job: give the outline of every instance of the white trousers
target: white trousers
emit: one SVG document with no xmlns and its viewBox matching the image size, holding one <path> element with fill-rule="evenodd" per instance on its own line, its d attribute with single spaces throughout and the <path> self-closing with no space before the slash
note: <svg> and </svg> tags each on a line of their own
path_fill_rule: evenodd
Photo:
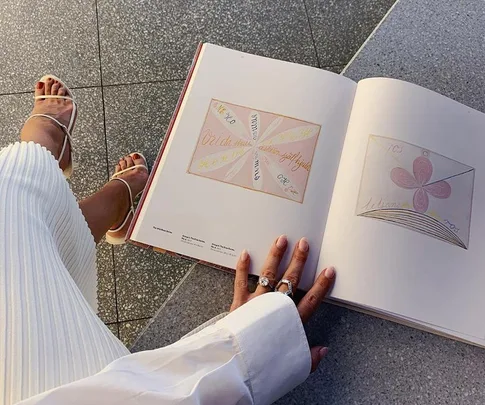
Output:
<svg viewBox="0 0 485 405">
<path fill-rule="evenodd" d="M 82 214 L 54 158 L 45 148 L 33 143 L 17 143 L 0 151 L 0 405 L 10 405 L 22 400 L 22 405 L 97 405 L 101 404 L 134 405 L 184 404 L 191 405 L 233 405 L 270 404 L 307 378 L 311 362 L 307 339 L 297 310 L 291 299 L 280 293 L 264 294 L 211 325 L 190 336 L 164 348 L 132 354 L 111 333 L 95 314 L 96 290 L 95 244 Z"/>
<path fill-rule="evenodd" d="M 96 285 L 97 281 L 94 240 L 77 203 L 53 156 L 45 148 L 31 142 L 11 145 L 0 151 L 0 404 L 10 405 L 41 392 L 97 373 L 113 360 L 129 353 L 122 343 L 115 337 L 96 315 Z"/>
</svg>

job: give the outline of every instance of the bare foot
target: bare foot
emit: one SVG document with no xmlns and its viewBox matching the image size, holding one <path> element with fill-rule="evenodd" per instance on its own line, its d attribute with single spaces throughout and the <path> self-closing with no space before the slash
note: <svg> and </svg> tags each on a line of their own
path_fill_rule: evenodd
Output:
<svg viewBox="0 0 485 405">
<path fill-rule="evenodd" d="M 148 180 L 148 170 L 142 167 L 139 167 L 128 171 L 117 177 L 128 182 L 132 191 L 133 198 L 143 190 Z M 113 185 L 115 184 L 123 189 L 125 197 L 124 199 L 125 203 L 122 207 L 117 220 L 111 229 L 116 229 L 122 224 L 131 206 L 131 202 L 127 188 L 122 182 L 116 181 L 112 181 L 108 184 Z M 115 169 L 115 174 L 125 169 L 138 165 L 144 165 L 145 163 L 142 157 L 135 153 L 134 154 L 125 156 L 126 157 L 120 159 Z M 110 231 L 110 235 L 114 237 L 123 237 L 127 232 L 132 219 L 132 213 L 125 226 L 120 230 L 114 233 Z"/>
<path fill-rule="evenodd" d="M 63 144 L 65 135 L 62 129 L 53 121 L 44 117 L 34 117 L 26 122 L 20 133 L 21 140 L 27 142 L 32 141 L 46 147 L 53 155 L 58 160 Z M 45 114 L 53 117 L 62 123 L 67 126 L 71 116 L 73 105 L 70 100 L 60 99 L 36 99 L 34 103 L 32 114 Z M 37 82 L 35 88 L 35 96 L 50 95 L 55 95 L 66 96 L 67 91 L 59 82 L 49 78 L 45 83 L 41 82 Z M 69 143 L 59 164 L 60 167 L 63 171 L 68 165 L 70 160 L 71 150 Z"/>
</svg>

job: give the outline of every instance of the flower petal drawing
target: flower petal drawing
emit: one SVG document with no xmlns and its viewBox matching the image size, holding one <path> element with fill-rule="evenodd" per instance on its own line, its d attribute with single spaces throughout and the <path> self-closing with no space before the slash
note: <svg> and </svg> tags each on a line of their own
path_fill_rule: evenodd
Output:
<svg viewBox="0 0 485 405">
<path fill-rule="evenodd" d="M 266 165 L 271 176 L 273 180 L 274 180 L 287 196 L 294 200 L 298 200 L 300 197 L 300 192 L 296 186 L 291 180 L 284 170 L 279 166 L 277 165 L 263 153 L 262 155 L 262 159 Z"/>
<path fill-rule="evenodd" d="M 294 128 L 288 130 L 280 133 L 263 142 L 259 142 L 258 145 L 263 146 L 275 145 L 280 144 L 285 144 L 302 141 L 306 140 L 315 136 L 319 133 L 319 128 L 314 125 L 307 125 Z"/>
<path fill-rule="evenodd" d="M 436 198 L 443 199 L 450 197 L 451 193 L 451 187 L 449 183 L 443 180 L 437 182 L 426 185 L 423 188 L 430 194 L 434 197 Z"/>
<path fill-rule="evenodd" d="M 226 103 L 221 102 L 217 101 L 213 101 L 211 104 L 210 110 L 222 125 L 227 129 L 234 135 L 245 141 L 249 141 L 251 140 L 247 131 L 240 119 L 237 116 L 228 106 Z"/>
<path fill-rule="evenodd" d="M 283 117 L 278 117 L 272 121 L 263 133 L 260 138 L 258 144 L 260 144 L 274 132 L 277 128 L 283 121 Z"/>
<path fill-rule="evenodd" d="M 423 213 L 427 211 L 429 204 L 429 198 L 426 191 L 422 188 L 418 188 L 415 193 L 413 198 L 413 202 L 414 208 L 417 212 Z"/>
<path fill-rule="evenodd" d="M 433 167 L 430 160 L 426 157 L 420 156 L 414 160 L 413 165 L 413 170 L 414 176 L 420 187 L 430 181 L 433 171 Z"/>
<path fill-rule="evenodd" d="M 245 153 L 251 149 L 251 147 L 241 147 L 237 148 L 234 148 L 205 156 L 192 163 L 191 170 L 196 173 L 203 173 L 212 171 L 223 167 L 229 165 L 234 162 L 239 158 L 243 156 Z"/>
<path fill-rule="evenodd" d="M 391 174 L 390 176 L 392 181 L 398 186 L 402 188 L 409 189 L 414 189 L 419 187 L 419 185 L 414 177 L 407 170 L 400 167 L 396 167 L 391 170 Z"/>
<path fill-rule="evenodd" d="M 249 153 L 249 148 L 240 158 L 240 159 L 236 161 L 233 165 L 228 171 L 224 177 L 224 181 L 228 182 L 229 181 L 240 172 L 247 160 L 250 154 Z"/>
</svg>

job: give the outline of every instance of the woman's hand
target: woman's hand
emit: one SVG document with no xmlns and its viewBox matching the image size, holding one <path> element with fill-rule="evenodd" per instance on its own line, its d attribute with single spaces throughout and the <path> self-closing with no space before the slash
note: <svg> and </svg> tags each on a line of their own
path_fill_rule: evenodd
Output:
<svg viewBox="0 0 485 405">
<path fill-rule="evenodd" d="M 236 269 L 236 273 L 234 291 L 234 297 L 230 311 L 233 311 L 253 298 L 268 292 L 271 292 L 278 283 L 277 276 L 279 266 L 283 256 L 287 249 L 288 245 L 287 237 L 284 234 L 276 239 L 272 246 L 260 273 L 260 280 L 265 277 L 269 282 L 269 286 L 258 285 L 254 293 L 250 293 L 248 289 L 248 278 L 250 259 L 248 252 L 245 249 L 241 254 Z M 311 288 L 300 301 L 297 308 L 303 323 L 307 322 L 323 300 L 333 283 L 335 276 L 335 271 L 332 266 L 322 271 Z M 302 237 L 296 245 L 289 265 L 282 278 L 290 281 L 294 291 L 298 287 L 309 252 L 309 245 L 307 239 Z M 327 347 L 311 347 L 312 369 L 312 373 L 316 369 L 319 363 L 328 351 Z M 288 291 L 288 284 L 281 284 L 277 291 L 284 292 Z"/>
</svg>

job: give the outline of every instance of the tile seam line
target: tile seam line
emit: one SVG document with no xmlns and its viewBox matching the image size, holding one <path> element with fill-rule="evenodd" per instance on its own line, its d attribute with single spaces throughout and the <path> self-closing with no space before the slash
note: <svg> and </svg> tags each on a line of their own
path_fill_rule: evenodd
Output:
<svg viewBox="0 0 485 405">
<path fill-rule="evenodd" d="M 344 75 L 353 62 L 359 55 L 366 46 L 367 44 L 372 38 L 384 22 L 392 12 L 397 5 L 400 1 L 401 0 L 396 0 L 380 21 L 373 30 L 364 42 L 346 65 L 340 74 Z"/>
</svg>

